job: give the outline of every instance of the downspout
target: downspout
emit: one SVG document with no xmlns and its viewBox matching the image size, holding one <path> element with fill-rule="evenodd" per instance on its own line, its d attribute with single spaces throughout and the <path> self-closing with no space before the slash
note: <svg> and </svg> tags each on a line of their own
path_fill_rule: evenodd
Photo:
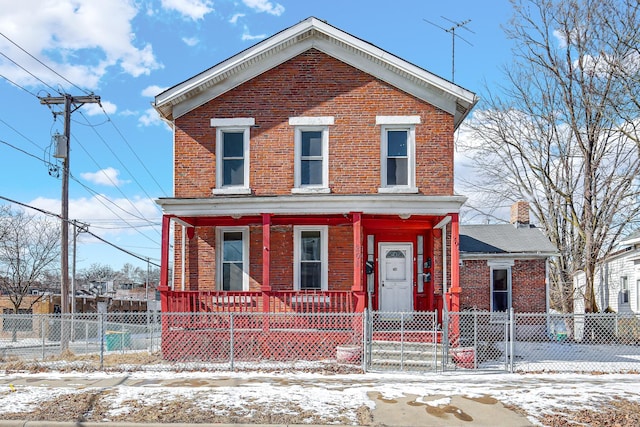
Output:
<svg viewBox="0 0 640 427">
<path fill-rule="evenodd" d="M 549 285 L 550 281 L 549 270 L 549 261 L 548 257 L 545 261 L 545 288 L 546 308 L 546 312 L 549 313 L 550 307 L 550 292 Z"/>
</svg>

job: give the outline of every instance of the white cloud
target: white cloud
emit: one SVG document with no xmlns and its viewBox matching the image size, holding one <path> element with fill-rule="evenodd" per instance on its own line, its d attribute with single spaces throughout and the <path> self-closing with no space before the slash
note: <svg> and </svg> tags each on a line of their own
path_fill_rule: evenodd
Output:
<svg viewBox="0 0 640 427">
<path fill-rule="evenodd" d="M 272 15 L 279 16 L 283 14 L 286 9 L 281 4 L 277 3 L 267 0 L 243 0 L 243 3 L 247 6 L 259 12 L 265 12 Z"/>
<path fill-rule="evenodd" d="M 183 37 L 182 40 L 186 45 L 192 47 L 197 45 L 200 41 L 197 37 Z"/>
<path fill-rule="evenodd" d="M 94 103 L 84 104 L 82 107 L 82 111 L 86 113 L 89 116 L 101 115 L 105 113 L 110 114 L 114 114 L 117 110 L 117 106 L 109 101 L 101 101 L 101 104 Z M 104 113 L 102 112 L 104 108 Z"/>
<path fill-rule="evenodd" d="M 23 0 L 19 2 L 0 2 L 0 27 L 6 36 L 76 85 L 92 89 L 97 87 L 100 80 L 109 67 L 119 67 L 125 72 L 135 77 L 145 74 L 162 67 L 157 61 L 149 44 L 135 44 L 131 22 L 138 13 L 135 3 L 128 0 L 113 0 L 102 2 L 90 0 Z M 0 51 L 52 86 L 70 86 L 67 82 L 3 38 L 0 42 Z M 29 85 L 42 84 L 8 61 L 0 61 L 0 73 L 20 84 Z"/>
<path fill-rule="evenodd" d="M 111 167 L 109 167 L 96 172 L 91 172 L 81 173 L 80 175 L 82 178 L 95 184 L 113 187 L 119 186 L 127 183 L 131 181 L 121 180 L 119 177 L 120 171 Z"/>
<path fill-rule="evenodd" d="M 256 35 L 251 35 L 247 26 L 245 24 L 244 29 L 241 39 L 244 41 L 258 40 L 266 38 L 266 34 Z"/>
<path fill-rule="evenodd" d="M 210 0 L 161 0 L 161 4 L 164 9 L 177 11 L 184 16 L 195 21 L 203 19 L 205 15 L 214 11 L 213 4 Z"/>
<path fill-rule="evenodd" d="M 142 90 L 141 95 L 145 97 L 148 97 L 155 98 L 155 96 L 163 92 L 168 88 L 164 87 L 161 87 L 156 85 L 152 85 Z"/>
<path fill-rule="evenodd" d="M 233 17 L 229 20 L 229 24 L 230 23 L 235 25 L 237 23 L 238 19 L 243 17 L 246 16 L 245 14 L 241 13 L 237 13 L 232 16 Z"/>
<path fill-rule="evenodd" d="M 160 125 L 164 123 L 161 119 L 157 111 L 153 108 L 149 108 L 142 114 L 138 120 L 141 125 L 146 126 L 153 126 Z"/>
<path fill-rule="evenodd" d="M 161 218 L 154 200 L 136 197 L 130 198 L 120 198 L 112 199 L 105 195 L 99 194 L 92 197 L 72 199 L 69 200 L 69 218 L 91 224 L 88 230 L 104 237 L 108 235 L 114 236 L 138 233 L 132 226 L 137 226 L 139 231 L 144 231 L 140 226 L 151 226 L 151 222 L 157 223 Z M 30 205 L 55 213 L 60 213 L 60 200 L 41 197 L 29 202 Z"/>
</svg>

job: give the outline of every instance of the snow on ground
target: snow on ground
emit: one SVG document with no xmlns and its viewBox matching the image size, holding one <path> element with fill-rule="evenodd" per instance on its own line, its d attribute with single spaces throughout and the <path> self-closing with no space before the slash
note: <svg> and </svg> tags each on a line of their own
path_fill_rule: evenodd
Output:
<svg viewBox="0 0 640 427">
<path fill-rule="evenodd" d="M 452 396 L 480 397 L 491 396 L 504 404 L 518 406 L 532 416 L 568 409 L 595 408 L 599 402 L 622 398 L 640 403 L 640 374 L 516 374 L 475 372 L 467 374 L 461 372 L 430 374 L 383 374 L 377 373 L 334 375 L 309 373 L 209 372 L 137 372 L 126 373 L 69 373 L 51 372 L 35 374 L 0 374 L 0 413 L 30 410 L 43 401 L 65 393 L 85 392 L 93 388 L 108 388 L 113 392 L 108 395 L 114 415 L 127 410 L 129 403 L 156 404 L 162 401 L 179 400 L 191 397 L 203 407 L 221 407 L 220 411 L 233 406 L 244 407 L 263 405 L 286 411 L 292 401 L 301 408 L 323 413 L 348 414 L 354 421 L 356 409 L 362 405 L 374 408 L 377 400 L 397 398 L 410 395 L 416 396 L 416 401 L 436 405 L 447 404 Z M 8 387 L 13 382 L 17 383 L 15 392 Z"/>
</svg>

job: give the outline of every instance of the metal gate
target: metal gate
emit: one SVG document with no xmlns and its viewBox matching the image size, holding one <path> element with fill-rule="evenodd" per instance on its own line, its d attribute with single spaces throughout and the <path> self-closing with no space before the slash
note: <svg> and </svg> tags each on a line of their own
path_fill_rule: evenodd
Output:
<svg viewBox="0 0 640 427">
<path fill-rule="evenodd" d="M 439 372 L 455 370 L 490 370 L 513 371 L 513 341 L 508 338 L 512 335 L 512 313 L 470 312 L 444 312 L 440 323 L 437 312 L 391 312 L 371 311 L 366 313 L 365 355 L 364 366 L 367 371 L 410 371 Z"/>
</svg>

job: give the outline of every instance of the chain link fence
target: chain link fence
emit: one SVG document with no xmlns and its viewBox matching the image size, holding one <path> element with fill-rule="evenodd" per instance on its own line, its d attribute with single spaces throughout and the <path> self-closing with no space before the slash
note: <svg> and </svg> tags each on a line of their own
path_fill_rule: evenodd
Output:
<svg viewBox="0 0 640 427">
<path fill-rule="evenodd" d="M 517 372 L 640 372 L 640 315 L 613 313 L 577 315 L 570 314 L 466 312 L 439 313 L 435 312 L 390 313 L 376 311 L 361 313 L 156 313 L 113 313 L 66 316 L 54 315 L 0 314 L 0 370 L 42 368 L 63 369 L 228 370 L 283 369 L 445 372 L 473 372 L 492 371 Z"/>
</svg>

